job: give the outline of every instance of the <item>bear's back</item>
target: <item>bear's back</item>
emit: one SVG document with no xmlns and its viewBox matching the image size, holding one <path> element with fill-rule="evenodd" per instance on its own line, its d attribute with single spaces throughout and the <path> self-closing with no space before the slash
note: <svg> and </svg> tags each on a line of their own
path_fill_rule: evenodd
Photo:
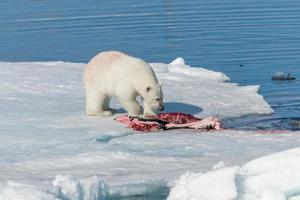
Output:
<svg viewBox="0 0 300 200">
<path fill-rule="evenodd" d="M 131 72 L 138 73 L 142 73 L 146 72 L 147 73 L 151 72 L 152 74 L 152 69 L 147 63 L 140 59 L 126 54 L 118 51 L 105 51 L 107 52 L 102 52 L 98 54 L 93 58 L 91 60 L 88 64 L 87 67 L 92 68 L 94 72 L 99 73 L 112 73 L 116 76 L 119 74 L 123 76 L 131 75 L 133 73 Z"/>
<path fill-rule="evenodd" d="M 102 52 L 97 54 L 96 56 L 91 59 L 87 66 L 102 67 L 106 66 L 110 66 L 117 61 L 122 58 L 125 54 L 122 53 L 117 51 L 105 51 L 107 52 Z"/>
<path fill-rule="evenodd" d="M 101 85 L 109 93 L 113 93 L 113 90 L 120 86 L 121 87 L 125 86 L 132 87 L 138 90 L 143 90 L 139 87 L 145 87 L 144 84 L 153 85 L 157 85 L 157 80 L 153 71 L 149 64 L 141 59 L 134 57 L 128 55 L 124 53 L 116 51 L 107 51 L 97 54 L 88 64 L 85 70 L 87 77 L 91 77 L 99 86 Z"/>
</svg>

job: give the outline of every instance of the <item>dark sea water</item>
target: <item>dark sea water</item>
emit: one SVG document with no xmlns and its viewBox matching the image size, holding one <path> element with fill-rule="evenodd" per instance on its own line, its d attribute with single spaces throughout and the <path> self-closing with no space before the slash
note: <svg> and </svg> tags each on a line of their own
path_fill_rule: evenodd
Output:
<svg viewBox="0 0 300 200">
<path fill-rule="evenodd" d="M 168 62 L 179 56 L 184 57 L 189 65 L 196 66 L 202 66 L 210 69 L 224 72 L 231 77 L 232 81 L 243 85 L 256 84 L 261 85 L 260 92 L 276 112 L 271 116 L 251 116 L 227 122 L 227 124 L 238 128 L 281 129 L 299 130 L 300 104 L 300 1 L 294 0 L 233 0 L 229 1 L 219 0 L 192 0 L 188 1 L 168 0 L 154 0 L 150 1 L 128 0 L 103 1 L 97 0 L 22 0 L 2 0 L 0 4 L 0 61 L 51 61 L 58 60 L 76 62 L 86 62 L 99 51 L 110 50 L 120 50 L 142 58 L 149 62 Z M 271 82 L 271 75 L 278 71 L 290 73 L 298 79 L 294 81 L 280 82 Z"/>
</svg>

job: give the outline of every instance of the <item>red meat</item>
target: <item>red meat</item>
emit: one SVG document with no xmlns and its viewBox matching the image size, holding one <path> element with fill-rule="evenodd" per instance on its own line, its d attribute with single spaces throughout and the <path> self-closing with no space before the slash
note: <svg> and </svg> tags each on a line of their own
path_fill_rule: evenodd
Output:
<svg viewBox="0 0 300 200">
<path fill-rule="evenodd" d="M 162 113 L 148 118 L 132 117 L 128 117 L 127 115 L 123 115 L 116 118 L 117 121 L 127 124 L 129 128 L 139 131 L 143 131 L 147 132 L 152 131 L 157 131 L 162 129 L 165 130 L 182 128 L 199 129 L 204 129 L 208 130 L 213 129 L 220 129 L 222 123 L 216 118 L 210 117 L 203 119 L 198 118 L 192 115 L 183 113 Z"/>
</svg>

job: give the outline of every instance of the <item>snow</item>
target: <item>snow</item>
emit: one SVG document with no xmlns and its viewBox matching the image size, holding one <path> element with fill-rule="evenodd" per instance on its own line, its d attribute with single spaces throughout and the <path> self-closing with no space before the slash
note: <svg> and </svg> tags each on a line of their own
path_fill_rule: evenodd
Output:
<svg viewBox="0 0 300 200">
<path fill-rule="evenodd" d="M 49 193 L 45 190 L 34 186 L 23 184 L 21 184 L 9 181 L 5 187 L 3 188 L 1 193 L 0 194 L 0 199 L 3 200 L 59 200 L 55 196 Z"/>
<path fill-rule="evenodd" d="M 245 200 L 258 198 L 261 196 L 270 196 L 270 193 L 274 196 L 274 192 L 269 192 L 271 191 L 280 192 L 288 197 L 293 196 L 296 194 L 300 195 L 300 171 L 299 173 L 300 165 L 300 148 L 295 149 L 291 149 L 291 150 L 260 158 L 252 161 L 244 165 L 241 169 L 239 173 L 239 178 L 241 186 L 243 192 L 241 195 Z M 267 191 L 267 195 L 265 194 Z"/>
<path fill-rule="evenodd" d="M 156 195 L 166 196 L 177 178 L 188 171 L 206 172 L 214 166 L 214 170 L 221 170 L 226 166 L 241 165 L 250 160 L 258 157 L 298 146 L 300 140 L 298 136 L 299 132 L 289 132 L 282 134 L 262 134 L 251 131 L 224 130 L 220 131 L 204 132 L 193 130 L 175 130 L 146 134 L 140 134 L 128 129 L 122 124 L 113 120 L 114 117 L 103 118 L 97 117 L 89 117 L 84 114 L 84 93 L 82 79 L 83 63 L 53 62 L 0 62 L 0 108 L 1 112 L 0 121 L 1 144 L 0 149 L 0 200 L 37 199 L 50 200 L 57 199 L 61 200 L 94 199 L 128 197 L 138 195 Z M 194 68 L 185 64 L 183 59 L 178 58 L 170 64 L 156 63 L 151 64 L 157 74 L 159 81 L 164 83 L 163 87 L 167 111 L 183 111 L 202 117 L 212 115 L 223 118 L 238 117 L 253 114 L 271 114 L 273 111 L 261 95 L 257 93 L 258 86 L 242 86 L 229 82 L 229 78 L 224 74 L 200 68 Z M 262 192 L 253 186 L 248 188 L 267 197 L 273 194 L 273 186 Z M 281 193 L 296 191 L 297 181 Z M 112 106 L 122 113 L 123 111 L 117 101 L 113 99 Z M 266 171 L 273 169 L 272 165 L 265 165 Z"/>
<path fill-rule="evenodd" d="M 240 167 L 227 167 L 217 170 L 213 170 L 203 174 L 202 173 L 194 174 L 188 173 L 181 176 L 175 183 L 175 185 L 171 190 L 168 200 L 173 200 L 204 199 L 215 200 L 213 199 L 224 200 L 238 199 L 245 200 L 275 200 L 298 199 L 300 192 L 300 148 L 293 149 L 258 158 L 247 163 Z"/>
<path fill-rule="evenodd" d="M 203 200 L 207 199 L 214 200 L 223 200 L 234 199 L 237 195 L 236 188 L 234 183 L 235 177 L 238 167 L 227 168 L 208 172 L 204 174 L 200 173 L 194 174 L 187 173 L 181 176 L 177 182 L 174 183 L 177 184 L 173 187 L 167 200 L 176 200 L 199 199 Z"/>
</svg>

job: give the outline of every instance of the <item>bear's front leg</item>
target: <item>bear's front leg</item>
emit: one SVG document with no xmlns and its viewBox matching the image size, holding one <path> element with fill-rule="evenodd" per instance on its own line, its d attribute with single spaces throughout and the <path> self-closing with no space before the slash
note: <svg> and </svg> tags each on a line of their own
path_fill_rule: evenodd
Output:
<svg viewBox="0 0 300 200">
<path fill-rule="evenodd" d="M 143 113 L 143 117 L 147 117 L 145 118 L 150 117 L 156 115 L 157 113 L 153 108 L 151 105 L 151 102 L 149 102 L 143 101 L 144 112 Z"/>
<path fill-rule="evenodd" d="M 143 115 L 141 115 L 145 118 L 149 118 L 149 117 L 157 115 L 158 114 L 154 112 L 144 111 Z"/>
<path fill-rule="evenodd" d="M 128 99 L 118 98 L 124 109 L 127 111 L 129 116 L 138 116 L 142 114 L 142 109 L 139 103 L 134 99 Z"/>
</svg>

